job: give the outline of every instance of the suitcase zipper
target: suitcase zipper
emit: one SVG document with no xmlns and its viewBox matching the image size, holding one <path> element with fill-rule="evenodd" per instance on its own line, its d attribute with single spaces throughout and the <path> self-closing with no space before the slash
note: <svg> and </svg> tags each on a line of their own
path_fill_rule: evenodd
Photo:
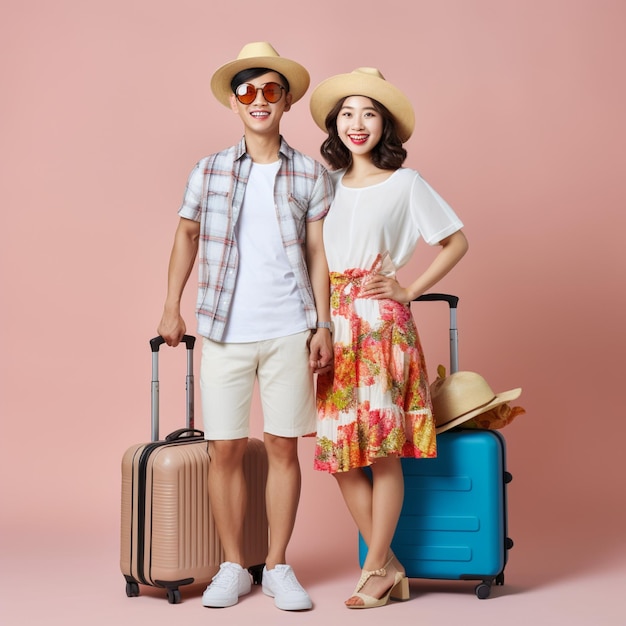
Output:
<svg viewBox="0 0 626 626">
<path fill-rule="evenodd" d="M 137 582 L 149 585 L 154 585 L 147 578 L 145 563 L 146 504 L 147 498 L 147 470 L 149 457 L 159 448 L 168 445 L 176 445 L 194 442 L 203 441 L 204 437 L 188 437 L 184 440 L 174 441 L 160 441 L 147 444 L 144 448 L 139 458 L 137 475 L 138 491 L 137 532 Z"/>
</svg>

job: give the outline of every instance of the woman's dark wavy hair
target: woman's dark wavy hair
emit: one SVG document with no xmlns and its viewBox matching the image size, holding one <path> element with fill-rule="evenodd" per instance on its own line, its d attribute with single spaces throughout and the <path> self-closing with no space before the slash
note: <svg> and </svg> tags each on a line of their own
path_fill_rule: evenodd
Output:
<svg viewBox="0 0 626 626">
<path fill-rule="evenodd" d="M 267 68 L 257 67 L 259 68 L 251 68 L 239 71 L 232 79 L 230 85 L 232 92 L 235 93 L 238 86 L 242 84 L 250 81 L 268 72 L 276 72 L 279 76 L 288 94 L 290 87 L 289 82 L 283 74 L 274 70 Z"/>
<path fill-rule="evenodd" d="M 407 156 L 407 152 L 403 147 L 397 129 L 395 120 L 387 108 L 375 99 L 370 98 L 375 109 L 383 118 L 383 126 L 381 139 L 371 152 L 372 163 L 382 169 L 397 169 L 401 167 Z M 325 121 L 328 137 L 323 143 L 320 149 L 322 155 L 332 169 L 341 169 L 348 168 L 352 162 L 352 155 L 350 151 L 343 143 L 337 134 L 337 118 L 346 98 L 341 98 L 326 117 Z"/>
</svg>

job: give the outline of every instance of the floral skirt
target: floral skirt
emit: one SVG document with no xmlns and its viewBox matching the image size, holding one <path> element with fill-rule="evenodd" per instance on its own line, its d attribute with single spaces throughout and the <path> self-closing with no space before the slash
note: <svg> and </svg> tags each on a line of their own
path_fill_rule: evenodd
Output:
<svg viewBox="0 0 626 626">
<path fill-rule="evenodd" d="M 394 455 L 399 457 L 428 458 L 436 456 L 436 436 L 425 361 L 409 306 L 388 299 L 382 300 L 360 297 L 362 281 L 372 271 L 356 269 L 342 274 L 331 273 L 331 311 L 334 324 L 334 371 L 326 376 L 319 376 L 317 384 L 317 436 L 314 464 L 315 469 L 335 473 L 370 465 L 378 458 Z"/>
</svg>

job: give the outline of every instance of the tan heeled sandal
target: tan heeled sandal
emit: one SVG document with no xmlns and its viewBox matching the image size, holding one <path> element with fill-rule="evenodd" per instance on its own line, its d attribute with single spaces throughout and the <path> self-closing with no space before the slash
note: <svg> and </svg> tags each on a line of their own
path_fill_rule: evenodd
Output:
<svg viewBox="0 0 626 626">
<path fill-rule="evenodd" d="M 390 599 L 401 601 L 407 601 L 410 596 L 408 579 L 404 573 L 396 570 L 394 576 L 394 580 L 388 591 L 380 598 L 376 598 L 360 591 L 369 579 L 373 576 L 386 576 L 389 567 L 393 559 L 392 557 L 384 567 L 373 571 L 363 570 L 354 592 L 351 597 L 359 597 L 364 604 L 345 605 L 351 609 L 374 608 L 387 605 Z"/>
</svg>

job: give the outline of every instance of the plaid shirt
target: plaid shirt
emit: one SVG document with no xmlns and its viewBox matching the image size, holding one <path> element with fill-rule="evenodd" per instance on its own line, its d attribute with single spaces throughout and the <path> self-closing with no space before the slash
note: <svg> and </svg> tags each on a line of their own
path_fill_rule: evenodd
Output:
<svg viewBox="0 0 626 626">
<path fill-rule="evenodd" d="M 215 341 L 222 339 L 235 287 L 239 257 L 235 236 L 235 228 L 241 209 L 252 164 L 252 160 L 246 152 L 245 137 L 238 144 L 200 160 L 190 174 L 182 205 L 178 213 L 181 217 L 200 222 L 198 293 L 196 312 L 198 319 L 198 333 Z M 279 155 L 282 162 L 275 179 L 274 196 L 278 222 L 284 248 L 297 282 L 299 293 L 303 303 L 308 327 L 316 328 L 316 313 L 314 297 L 306 266 L 306 223 L 323 218 L 328 211 L 332 197 L 332 181 L 323 166 L 311 158 L 293 149 L 281 138 Z"/>
</svg>

